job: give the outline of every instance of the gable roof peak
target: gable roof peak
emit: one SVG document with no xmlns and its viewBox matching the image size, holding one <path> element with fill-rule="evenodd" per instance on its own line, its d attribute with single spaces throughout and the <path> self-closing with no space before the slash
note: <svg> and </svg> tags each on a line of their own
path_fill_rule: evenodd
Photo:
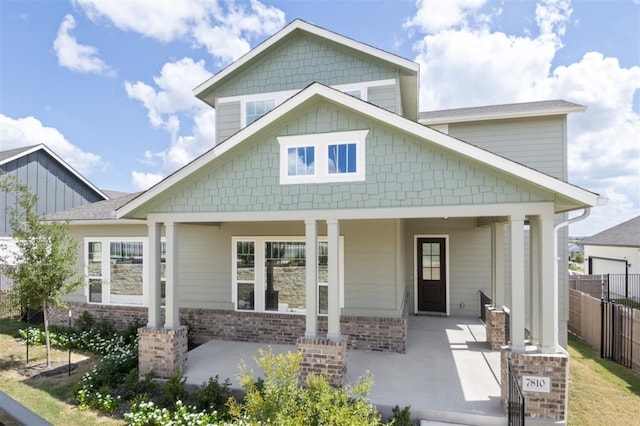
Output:
<svg viewBox="0 0 640 426">
<path fill-rule="evenodd" d="M 254 62 L 260 58 L 274 46 L 298 32 L 303 32 L 337 44 L 346 48 L 375 58 L 384 62 L 390 63 L 404 71 L 404 75 L 414 78 L 417 91 L 417 76 L 420 68 L 417 63 L 399 56 L 339 34 L 297 18 L 229 65 L 193 89 L 193 94 L 198 98 L 209 105 L 215 108 L 215 92 L 218 87 L 240 69 Z"/>
</svg>

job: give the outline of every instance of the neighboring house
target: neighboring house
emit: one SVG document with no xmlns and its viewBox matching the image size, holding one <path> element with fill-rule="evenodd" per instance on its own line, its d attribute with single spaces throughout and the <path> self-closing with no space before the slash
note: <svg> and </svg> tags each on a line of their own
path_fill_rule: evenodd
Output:
<svg viewBox="0 0 640 426">
<path fill-rule="evenodd" d="M 634 218 L 603 231 L 590 237 L 585 238 L 581 241 L 584 246 L 585 258 L 585 262 L 587 262 L 587 273 L 592 274 L 640 274 L 640 215 Z"/>
<path fill-rule="evenodd" d="M 14 176 L 27 185 L 30 191 L 38 197 L 37 210 L 39 214 L 44 215 L 77 207 L 108 199 L 108 195 L 96 187 L 57 155 L 44 144 L 0 151 L 0 178 L 4 175 Z M 11 251 L 15 250 L 11 237 L 12 232 L 8 208 L 15 204 L 15 194 L 0 191 L 0 245 L 5 247 L 0 256 L 6 256 Z"/>
<path fill-rule="evenodd" d="M 492 296 L 498 311 L 509 311 L 510 351 L 524 355 L 526 327 L 539 351 L 526 353 L 564 357 L 561 346 L 567 317 L 567 267 L 558 268 L 556 259 L 567 254 L 566 212 L 596 207 L 604 201 L 596 194 L 566 183 L 566 115 L 586 108 L 562 100 L 418 113 L 419 68 L 415 63 L 297 20 L 195 89 L 195 95 L 216 110 L 216 146 L 141 195 L 97 209 L 108 202 L 60 213 L 52 218 L 71 221 L 88 286 L 66 298 L 76 311 L 88 310 L 124 323 L 138 318 L 149 326 L 140 330 L 141 373 L 153 367 L 163 377 L 185 364 L 186 335 L 179 321 L 188 321 L 196 340 L 225 339 L 405 352 L 408 314 L 479 316 L 479 289 Z"/>
</svg>

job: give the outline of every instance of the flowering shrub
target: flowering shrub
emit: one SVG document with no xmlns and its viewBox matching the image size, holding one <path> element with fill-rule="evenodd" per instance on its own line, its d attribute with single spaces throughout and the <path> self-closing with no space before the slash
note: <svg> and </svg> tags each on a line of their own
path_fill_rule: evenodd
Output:
<svg viewBox="0 0 640 426">
<path fill-rule="evenodd" d="M 220 424 L 216 412 L 209 413 L 205 412 L 196 412 L 196 408 L 184 405 L 181 401 L 176 401 L 175 408 L 172 412 L 166 408 L 157 408 L 153 402 L 143 402 L 131 405 L 131 411 L 124 415 L 127 425 L 136 426 L 155 426 L 172 425 L 179 426 L 202 425 L 215 425 Z"/>
<path fill-rule="evenodd" d="M 121 401 L 121 397 L 119 396 L 114 397 L 109 394 L 108 389 L 104 388 L 97 392 L 91 392 L 86 389 L 82 389 L 75 395 L 78 402 L 78 409 L 83 410 L 92 409 L 108 413 L 112 413 L 116 411 L 120 405 Z"/>
</svg>

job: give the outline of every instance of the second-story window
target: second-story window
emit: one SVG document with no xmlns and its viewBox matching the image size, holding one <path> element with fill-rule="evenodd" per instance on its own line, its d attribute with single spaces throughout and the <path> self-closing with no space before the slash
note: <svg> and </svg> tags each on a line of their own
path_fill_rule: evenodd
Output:
<svg viewBox="0 0 640 426">
<path fill-rule="evenodd" d="M 245 105 L 246 125 L 250 124 L 268 112 L 275 108 L 275 99 L 267 99 L 269 100 L 247 101 Z"/>
<path fill-rule="evenodd" d="M 292 147 L 288 148 L 287 171 L 288 176 L 312 176 L 315 172 L 315 146 L 306 146 L 304 147 Z"/>
</svg>

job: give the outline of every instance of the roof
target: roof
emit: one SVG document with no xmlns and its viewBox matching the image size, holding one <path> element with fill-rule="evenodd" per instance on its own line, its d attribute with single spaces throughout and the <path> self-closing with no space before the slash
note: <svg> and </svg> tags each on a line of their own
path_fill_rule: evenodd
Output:
<svg viewBox="0 0 640 426">
<path fill-rule="evenodd" d="M 116 210 L 140 194 L 141 193 L 131 193 L 126 195 L 111 199 L 88 204 L 74 208 L 49 214 L 45 216 L 45 220 L 58 221 L 82 221 L 111 220 L 116 219 Z"/>
<path fill-rule="evenodd" d="M 419 122 L 428 125 L 487 120 L 524 117 L 556 115 L 572 113 L 573 112 L 584 112 L 587 107 L 563 100 L 547 100 L 534 102 L 516 103 L 484 106 L 421 112 L 419 114 Z"/>
<path fill-rule="evenodd" d="M 78 179 L 85 184 L 101 197 L 106 200 L 110 197 L 95 186 L 65 161 L 44 144 L 30 146 L 3 151 L 0 151 L 0 166 L 28 155 L 41 150 L 48 154 L 64 168 Z"/>
<path fill-rule="evenodd" d="M 304 32 L 338 44 L 349 49 L 365 54 L 398 67 L 403 71 L 400 75 L 400 82 L 401 88 L 406 87 L 403 91 L 408 96 L 412 95 L 412 99 L 407 99 L 407 103 L 403 102 L 403 107 L 407 116 L 418 118 L 418 101 L 417 97 L 419 65 L 412 61 L 314 25 L 300 19 L 296 19 L 240 58 L 192 90 L 194 95 L 211 106 L 215 108 L 214 96 L 215 90 L 224 82 L 238 71 L 261 59 L 263 54 L 268 51 L 274 46 L 298 32 Z"/>
<path fill-rule="evenodd" d="M 408 119 L 319 83 L 313 83 L 250 125 L 244 128 L 163 180 L 125 205 L 118 209 L 117 217 L 141 218 L 146 216 L 139 211 L 146 203 L 155 199 L 180 181 L 201 170 L 237 145 L 257 134 L 276 121 L 302 105 L 320 98 L 367 116 L 399 131 L 406 132 L 430 142 L 444 150 L 480 163 L 526 181 L 535 186 L 559 194 L 571 202 L 556 212 L 560 212 L 604 204 L 606 200 L 593 193 L 468 143 Z M 561 201 L 556 200 L 558 206 Z"/>
<path fill-rule="evenodd" d="M 581 241 L 583 245 L 616 246 L 623 247 L 640 247 L 640 215 L 627 221 L 605 230 L 590 237 L 585 238 Z"/>
</svg>

